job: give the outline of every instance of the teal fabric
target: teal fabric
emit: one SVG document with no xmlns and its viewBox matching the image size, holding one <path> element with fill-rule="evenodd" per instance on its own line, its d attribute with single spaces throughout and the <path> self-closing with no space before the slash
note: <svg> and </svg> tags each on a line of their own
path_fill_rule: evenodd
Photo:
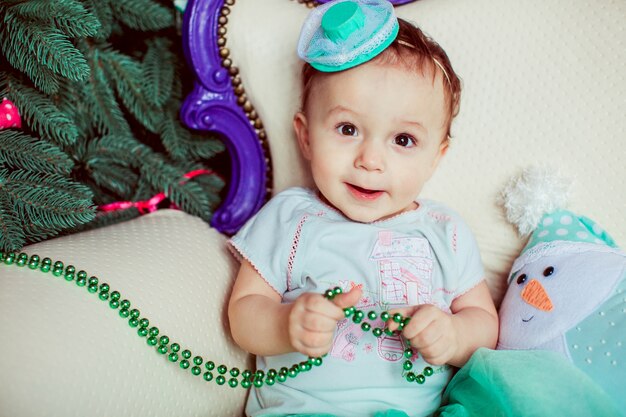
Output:
<svg viewBox="0 0 626 417">
<path fill-rule="evenodd" d="M 475 352 L 468 362 L 453 378 L 444 393 L 443 404 L 435 414 L 436 417 L 539 417 L 552 416 L 585 417 L 595 416 L 610 417 L 624 417 L 624 409 L 620 412 L 609 396 L 592 380 L 583 372 L 568 362 L 558 353 L 546 351 L 497 351 L 481 348 Z"/>
<path fill-rule="evenodd" d="M 601 386 L 616 402 L 621 409 L 626 410 L 626 365 L 625 361 L 626 353 L 626 268 L 619 284 L 611 296 L 596 310 L 566 333 L 567 344 L 573 364 L 583 371 Z"/>
<path fill-rule="evenodd" d="M 477 350 L 465 366 L 459 370 L 446 389 L 443 396 L 443 404 L 433 417 L 548 417 L 564 416 L 571 417 L 626 417 L 626 410 L 619 410 L 608 395 L 592 380 L 584 373 L 554 352 L 534 350 L 524 351 L 496 351 L 482 348 Z M 377 413 L 372 417 L 407 417 L 406 413 L 395 410 Z M 289 417 L 336 417 L 331 414 L 290 414 Z"/>
</svg>

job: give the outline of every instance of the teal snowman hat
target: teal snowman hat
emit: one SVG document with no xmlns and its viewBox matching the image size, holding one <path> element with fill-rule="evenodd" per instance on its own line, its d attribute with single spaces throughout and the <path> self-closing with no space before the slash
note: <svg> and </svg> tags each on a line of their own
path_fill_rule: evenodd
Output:
<svg viewBox="0 0 626 417">
<path fill-rule="evenodd" d="M 572 212 L 567 210 L 559 210 L 544 215 L 538 226 L 532 234 L 527 244 L 522 253 L 537 245 L 546 244 L 554 241 L 587 243 L 592 244 L 608 245 L 610 247 L 616 247 L 615 242 L 605 230 L 592 220 L 585 216 L 578 216 Z"/>
<path fill-rule="evenodd" d="M 336 72 L 351 68 L 370 60 L 379 54 L 391 44 L 398 34 L 399 26 L 392 4 L 385 0 L 334 0 L 312 10 L 303 25 L 298 43 L 297 51 L 300 58 L 307 62 L 316 69 L 323 72 Z"/>
<path fill-rule="evenodd" d="M 526 265 L 546 256 L 568 253 L 582 253 L 590 251 L 621 252 L 612 238 L 603 228 L 588 217 L 578 215 L 564 208 L 571 185 L 548 167 L 530 167 L 523 171 L 521 175 L 512 179 L 505 187 L 501 195 L 501 200 L 505 209 L 507 220 L 516 226 L 522 236 L 531 235 L 526 245 L 512 266 L 511 276 Z"/>
</svg>

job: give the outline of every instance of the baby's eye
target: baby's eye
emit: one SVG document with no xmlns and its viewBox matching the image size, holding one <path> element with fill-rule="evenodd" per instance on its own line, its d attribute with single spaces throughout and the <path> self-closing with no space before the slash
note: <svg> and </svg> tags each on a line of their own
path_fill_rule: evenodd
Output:
<svg viewBox="0 0 626 417">
<path fill-rule="evenodd" d="M 412 136 L 405 134 L 400 134 L 394 138 L 394 144 L 398 145 L 398 146 L 410 148 L 416 145 L 416 141 Z"/>
<path fill-rule="evenodd" d="M 356 128 L 354 125 L 347 123 L 343 124 L 342 124 L 337 127 L 337 131 L 342 135 L 347 136 L 357 136 L 358 133 Z"/>
</svg>

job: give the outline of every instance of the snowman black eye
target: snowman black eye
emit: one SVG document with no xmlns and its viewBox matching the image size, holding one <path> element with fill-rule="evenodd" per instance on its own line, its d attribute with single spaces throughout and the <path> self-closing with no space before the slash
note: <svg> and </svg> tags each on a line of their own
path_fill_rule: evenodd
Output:
<svg viewBox="0 0 626 417">
<path fill-rule="evenodd" d="M 521 274 L 517 279 L 517 284 L 523 284 L 527 279 L 527 275 L 525 274 Z"/>
<path fill-rule="evenodd" d="M 554 272 L 554 267 L 550 266 L 543 271 L 543 276 L 546 277 L 547 277 L 553 274 Z"/>
</svg>

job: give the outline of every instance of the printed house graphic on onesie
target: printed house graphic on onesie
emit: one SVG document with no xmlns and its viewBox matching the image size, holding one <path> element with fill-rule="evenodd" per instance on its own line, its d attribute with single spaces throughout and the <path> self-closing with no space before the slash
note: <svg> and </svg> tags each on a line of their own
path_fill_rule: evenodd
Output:
<svg viewBox="0 0 626 417">
<path fill-rule="evenodd" d="M 421 237 L 394 237 L 391 231 L 381 231 L 379 235 L 369 260 L 377 262 L 378 268 L 380 303 L 390 308 L 408 305 L 414 305 L 429 302 L 431 297 L 431 279 L 433 267 L 433 261 L 430 246 L 427 240 Z M 391 361 L 400 361 L 403 357 L 403 352 L 406 347 L 403 340 L 400 336 L 393 336 L 383 335 L 378 341 L 378 351 L 381 358 Z"/>
<path fill-rule="evenodd" d="M 369 260 L 377 263 L 378 281 L 378 289 L 380 304 L 387 309 L 403 306 L 427 303 L 431 303 L 433 260 L 429 242 L 423 237 L 395 237 L 391 231 L 380 231 L 370 256 Z M 360 325 L 354 323 L 350 320 L 343 320 L 339 323 L 338 333 L 330 353 L 333 356 L 342 358 L 349 361 L 353 360 L 357 352 L 357 347 L 363 333 L 360 329 Z M 378 340 L 378 354 L 382 359 L 393 362 L 402 360 L 404 351 L 406 347 L 404 341 L 400 336 L 383 334 Z M 370 324 L 374 327 L 383 327 L 383 321 L 378 319 Z M 358 306 L 362 308 L 368 306 Z"/>
<path fill-rule="evenodd" d="M 378 239 L 369 259 L 378 262 L 380 302 L 391 307 L 420 304 L 430 302 L 432 293 L 431 282 L 433 267 L 432 253 L 428 241 L 421 237 L 394 237 L 392 232 L 385 231 L 379 233 Z"/>
</svg>

